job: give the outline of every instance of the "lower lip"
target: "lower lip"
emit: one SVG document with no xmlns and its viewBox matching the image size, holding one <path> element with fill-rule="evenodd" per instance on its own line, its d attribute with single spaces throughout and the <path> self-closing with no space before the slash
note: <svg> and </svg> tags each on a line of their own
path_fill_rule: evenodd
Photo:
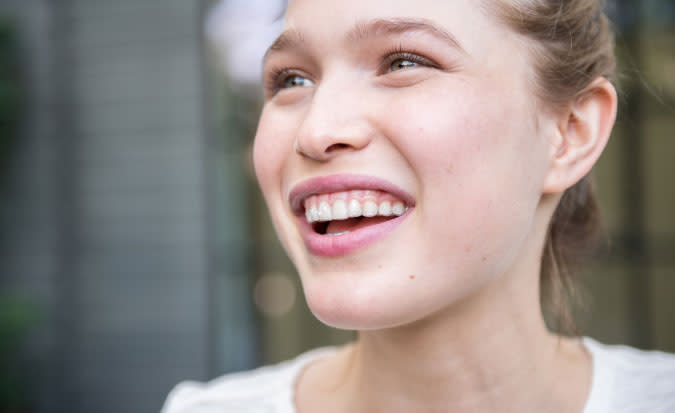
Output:
<svg viewBox="0 0 675 413">
<path fill-rule="evenodd" d="M 310 253 L 317 256 L 330 257 L 337 257 L 349 254 L 373 244 L 394 230 L 400 224 L 405 220 L 414 208 L 409 208 L 405 214 L 378 224 L 371 225 L 360 229 L 339 235 L 322 235 L 315 232 L 312 227 L 303 216 L 298 216 L 298 220 L 300 224 L 300 230 L 305 244 Z"/>
</svg>

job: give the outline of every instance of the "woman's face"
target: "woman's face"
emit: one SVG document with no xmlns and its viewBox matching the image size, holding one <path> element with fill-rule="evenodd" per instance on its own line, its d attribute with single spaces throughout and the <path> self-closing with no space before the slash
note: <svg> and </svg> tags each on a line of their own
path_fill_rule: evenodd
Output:
<svg viewBox="0 0 675 413">
<path fill-rule="evenodd" d="M 521 268 L 538 217 L 537 210 L 548 165 L 550 146 L 541 125 L 547 123 L 534 100 L 530 59 L 524 42 L 476 2 L 424 0 L 292 0 L 287 11 L 284 34 L 271 48 L 265 59 L 266 99 L 255 140 L 254 160 L 257 176 L 281 241 L 299 271 L 309 306 L 317 317 L 328 324 L 341 328 L 368 329 L 391 327 L 422 319 L 478 292 Z"/>
</svg>

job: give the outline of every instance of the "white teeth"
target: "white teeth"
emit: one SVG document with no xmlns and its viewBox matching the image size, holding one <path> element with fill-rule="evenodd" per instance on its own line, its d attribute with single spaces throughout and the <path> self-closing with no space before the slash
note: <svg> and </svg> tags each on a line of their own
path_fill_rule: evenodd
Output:
<svg viewBox="0 0 675 413">
<path fill-rule="evenodd" d="M 330 221 L 332 218 L 332 213 L 330 205 L 326 202 L 324 201 L 319 204 L 318 213 L 319 211 L 319 220 L 322 221 Z"/>
<path fill-rule="evenodd" d="M 329 236 L 337 236 L 344 235 L 350 232 L 351 231 L 342 231 L 344 232 L 332 233 L 327 233 L 324 235 Z"/>
<path fill-rule="evenodd" d="M 404 214 L 407 208 L 403 202 L 382 201 L 379 205 L 375 200 L 371 199 L 367 200 L 362 203 L 356 199 L 352 199 L 348 202 L 343 198 L 334 200 L 332 206 L 326 199 L 319 202 L 306 202 L 306 208 L 305 215 L 307 222 L 312 223 L 321 221 L 344 220 L 351 218 L 361 217 L 390 216 L 400 216 Z"/>
<path fill-rule="evenodd" d="M 368 217 L 373 217 L 377 215 L 378 213 L 378 208 L 377 204 L 373 201 L 368 201 L 364 202 L 363 209 L 363 216 Z"/>
<path fill-rule="evenodd" d="M 378 210 L 378 215 L 383 216 L 391 216 L 392 214 L 392 207 L 390 202 L 386 201 L 380 204 Z"/>
<path fill-rule="evenodd" d="M 312 206 L 310 209 L 311 215 L 311 222 L 315 222 L 320 220 L 319 219 L 320 216 L 318 208 L 316 206 Z"/>
<path fill-rule="evenodd" d="M 400 202 L 396 202 L 393 206 L 392 209 L 392 213 L 397 216 L 399 216 L 403 215 L 404 212 L 405 214 L 405 208 L 404 204 Z"/>
<path fill-rule="evenodd" d="M 344 200 L 339 199 L 334 202 L 332 209 L 332 220 L 344 220 L 348 218 L 347 206 Z"/>
<path fill-rule="evenodd" d="M 349 203 L 348 209 L 348 213 L 349 217 L 358 217 L 362 215 L 362 208 L 360 202 L 355 199 L 352 199 Z"/>
</svg>

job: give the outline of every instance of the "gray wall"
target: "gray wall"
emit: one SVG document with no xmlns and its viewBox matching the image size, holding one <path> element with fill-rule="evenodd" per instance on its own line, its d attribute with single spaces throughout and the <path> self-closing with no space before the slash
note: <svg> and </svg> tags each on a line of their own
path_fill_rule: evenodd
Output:
<svg viewBox="0 0 675 413">
<path fill-rule="evenodd" d="M 30 397 L 39 412 L 157 412 L 168 390 L 181 379 L 204 379 L 227 370 L 249 366 L 253 355 L 250 316 L 245 301 L 229 302 L 226 295 L 242 297 L 240 289 L 247 289 L 245 247 L 235 241 L 245 235 L 245 205 L 226 188 L 240 185 L 236 171 L 220 164 L 228 157 L 226 142 L 217 138 L 203 109 L 209 97 L 202 53 L 202 2 L 185 0 L 0 0 L 0 15 L 12 16 L 17 25 L 28 100 L 0 209 L 0 286 L 2 293 L 26 298 L 38 307 L 42 321 L 25 345 L 27 365 L 31 366 Z M 225 236 L 212 230 L 214 210 L 225 207 L 241 215 L 220 220 L 216 229 L 235 228 Z M 240 351 L 232 361 L 221 348 L 229 344 Z"/>
</svg>

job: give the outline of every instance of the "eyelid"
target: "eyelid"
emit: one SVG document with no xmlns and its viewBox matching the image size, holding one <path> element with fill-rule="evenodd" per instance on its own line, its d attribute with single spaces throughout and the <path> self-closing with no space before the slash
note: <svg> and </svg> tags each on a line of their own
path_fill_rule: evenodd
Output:
<svg viewBox="0 0 675 413">
<path fill-rule="evenodd" d="M 267 95 L 271 97 L 277 94 L 278 92 L 287 88 L 281 86 L 281 81 L 291 76 L 298 76 L 306 78 L 313 82 L 312 78 L 305 71 L 298 69 L 285 67 L 287 68 L 273 68 L 267 71 L 264 76 L 264 88 Z"/>
<path fill-rule="evenodd" d="M 394 51 L 387 53 L 383 58 L 377 73 L 381 74 L 390 73 L 389 69 L 392 63 L 398 60 L 408 60 L 423 66 L 434 68 L 439 68 L 440 66 L 433 60 L 413 51 L 407 51 L 399 48 Z"/>
<path fill-rule="evenodd" d="M 398 60 L 408 60 L 424 67 L 439 69 L 442 67 L 432 59 L 425 56 L 423 54 L 411 49 L 405 49 L 400 45 L 395 48 L 383 54 L 377 69 L 377 74 L 380 75 L 391 73 L 390 68 L 392 63 Z M 277 68 L 272 68 L 266 71 L 264 77 L 264 86 L 265 92 L 268 97 L 273 97 L 282 90 L 291 89 L 296 89 L 282 87 L 281 83 L 282 79 L 295 75 L 303 77 L 313 82 L 312 78 L 306 71 L 292 67 L 281 67 Z"/>
</svg>

